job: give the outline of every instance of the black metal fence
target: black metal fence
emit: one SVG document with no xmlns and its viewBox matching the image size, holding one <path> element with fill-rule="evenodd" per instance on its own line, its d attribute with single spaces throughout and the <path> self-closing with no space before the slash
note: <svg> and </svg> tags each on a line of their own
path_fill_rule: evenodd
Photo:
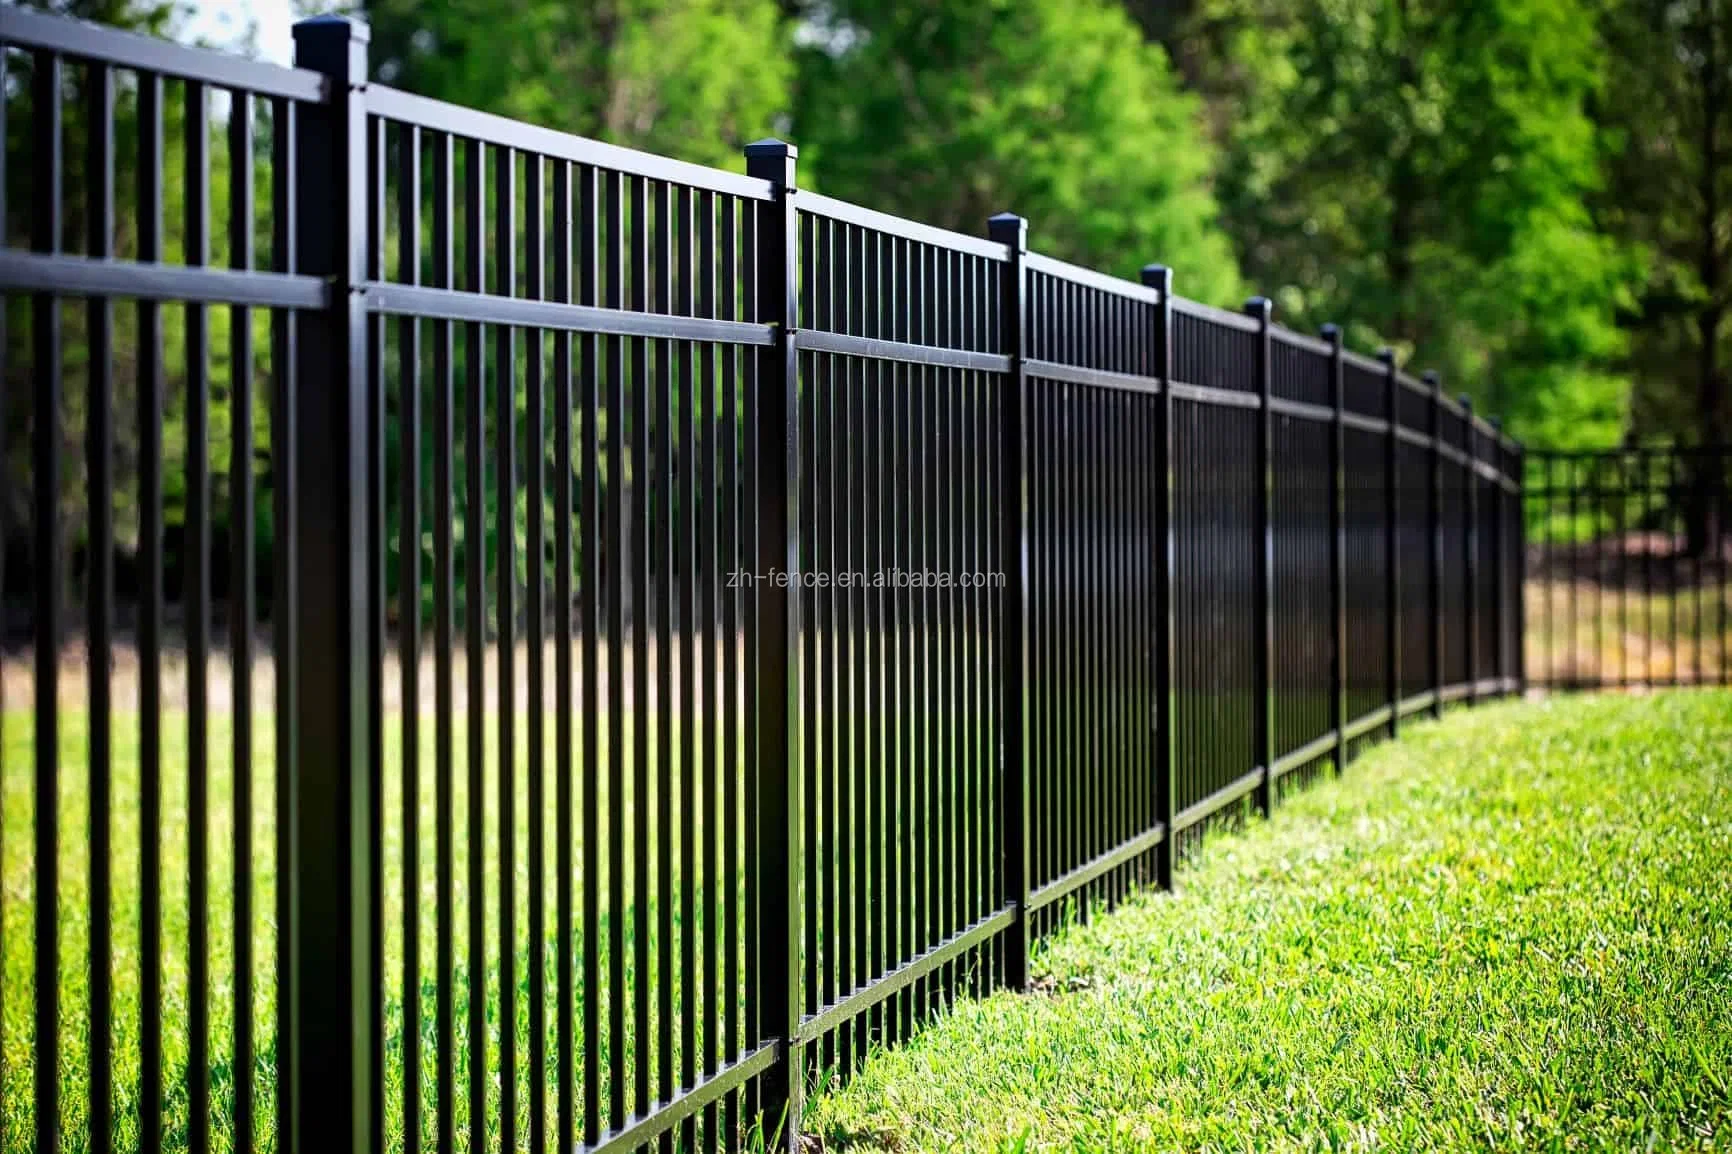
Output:
<svg viewBox="0 0 1732 1154">
<path fill-rule="evenodd" d="M 365 28 L 335 19 L 298 24 L 294 70 L 185 49 L 7 7 L 0 10 L 5 133 L 6 562 L 0 585 L 11 646 L 3 700 L 0 1130 L 6 1150 L 725 1149 L 796 1130 L 810 1079 L 897 1039 L 957 992 L 1026 985 L 1030 939 L 1147 879 L 1170 886 L 1177 848 L 1213 818 L 1273 806 L 1280 785 L 1449 702 L 1510 693 L 1521 685 L 1521 448 L 1426 379 L 1273 324 L 1265 300 L 1233 314 L 1184 300 L 1155 265 L 1133 284 L 1032 253 L 1020 218 L 994 217 L 986 240 L 937 230 L 798 189 L 793 147 L 753 144 L 737 176 L 529 127 L 368 82 Z"/>
<path fill-rule="evenodd" d="M 1727 493 L 1732 491 L 1732 447 L 1651 445 L 1592 452 L 1535 451 L 1526 458 L 1528 649 L 1532 682 L 1548 688 L 1635 688 L 1732 683 L 1732 527 L 1721 523 Z"/>
</svg>

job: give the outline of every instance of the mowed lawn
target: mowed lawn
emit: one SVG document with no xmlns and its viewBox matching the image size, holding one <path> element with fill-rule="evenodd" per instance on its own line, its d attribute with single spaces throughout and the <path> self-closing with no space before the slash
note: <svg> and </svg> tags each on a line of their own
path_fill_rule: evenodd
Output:
<svg viewBox="0 0 1732 1154">
<path fill-rule="evenodd" d="M 1732 693 L 1690 691 L 1503 704 L 1418 726 L 1354 764 L 1345 778 L 1295 796 L 1268 824 L 1209 842 L 1174 896 L 1149 894 L 1056 938 L 1038 957 L 1039 993 L 963 1004 L 905 1048 L 876 1055 L 844 1090 L 814 1101 L 806 1125 L 830 1149 L 1353 1149 L 1357 1148 L 1732 1149 Z"/>
</svg>

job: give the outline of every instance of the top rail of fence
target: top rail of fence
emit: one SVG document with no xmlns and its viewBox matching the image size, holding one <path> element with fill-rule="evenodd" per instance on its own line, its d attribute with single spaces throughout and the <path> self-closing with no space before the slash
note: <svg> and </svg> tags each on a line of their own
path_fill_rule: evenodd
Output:
<svg viewBox="0 0 1732 1154">
<path fill-rule="evenodd" d="M 1009 259 L 1008 248 L 1002 243 L 910 220 L 811 191 L 799 190 L 795 197 L 796 208 L 800 211 L 910 241 L 1002 262 Z"/>
<path fill-rule="evenodd" d="M 0 43 L 55 53 L 62 56 L 250 93 L 304 102 L 322 102 L 330 91 L 327 78 L 318 73 L 210 51 L 6 4 L 0 7 Z"/>
<path fill-rule="evenodd" d="M 1174 311 L 1192 316 L 1246 333 L 1257 333 L 1260 327 L 1257 319 L 1248 315 L 1200 303 L 1175 295 L 1173 302 Z"/>
<path fill-rule="evenodd" d="M 773 189 L 766 180 L 644 152 L 530 124 L 378 84 L 370 84 L 365 93 L 368 114 L 436 132 L 510 148 L 540 156 L 757 201 L 770 201 Z"/>
<path fill-rule="evenodd" d="M 1272 325 L 1270 330 L 1272 337 L 1302 351 L 1325 357 L 1332 355 L 1332 347 L 1328 341 L 1301 333 L 1281 325 Z"/>
<path fill-rule="evenodd" d="M 1375 357 L 1344 348 L 1342 353 L 1344 364 L 1361 369 L 1367 372 L 1380 374 L 1386 372 L 1386 366 L 1385 362 Z"/>
<path fill-rule="evenodd" d="M 1025 258 L 1025 267 L 1031 272 L 1048 274 L 1077 284 L 1148 304 L 1159 304 L 1162 298 L 1159 289 L 1127 280 L 1031 251 Z"/>
</svg>

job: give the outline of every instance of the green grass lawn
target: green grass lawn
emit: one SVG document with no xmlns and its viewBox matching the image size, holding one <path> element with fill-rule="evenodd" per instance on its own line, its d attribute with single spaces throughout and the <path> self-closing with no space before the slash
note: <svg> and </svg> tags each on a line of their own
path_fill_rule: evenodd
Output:
<svg viewBox="0 0 1732 1154">
<path fill-rule="evenodd" d="M 1699 691 L 1645 697 L 1611 696 L 1496 705 L 1416 727 L 1353 765 L 1346 778 L 1298 795 L 1266 825 L 1208 843 L 1175 896 L 1148 894 L 1055 939 L 1038 956 L 1039 993 L 963 1004 L 905 1048 L 875 1055 L 848 1088 L 813 1102 L 806 1126 L 830 1148 L 1298 1149 L 1353 1148 L 1732 1149 L 1732 693 Z"/>
</svg>

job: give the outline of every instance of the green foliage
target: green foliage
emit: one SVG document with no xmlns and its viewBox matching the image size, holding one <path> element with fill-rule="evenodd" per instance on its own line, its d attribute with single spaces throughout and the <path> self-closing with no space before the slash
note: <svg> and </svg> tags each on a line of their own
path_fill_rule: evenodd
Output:
<svg viewBox="0 0 1732 1154">
<path fill-rule="evenodd" d="M 1214 156 L 1201 127 L 1200 101 L 1182 91 L 1162 49 L 1146 43 L 1120 7 L 1102 0 L 944 4 L 860 2 L 829 5 L 805 25 L 793 135 L 821 191 L 978 236 L 992 213 L 1011 210 L 1028 217 L 1033 248 L 1132 278 L 1145 262 L 1167 262 L 1184 294 L 1217 303 L 1234 303 L 1240 291 L 1230 244 L 1218 228 L 1209 179 Z"/>
<path fill-rule="evenodd" d="M 792 67 L 774 0 L 541 0 L 505 5 L 489 0 L 369 0 L 362 7 L 371 26 L 374 71 L 381 79 L 417 92 L 550 127 L 715 166 L 739 169 L 743 143 L 773 134 L 786 105 Z"/>
<path fill-rule="evenodd" d="M 1608 178 L 1593 207 L 1607 232 L 1633 248 L 1642 259 L 1631 317 L 1631 360 L 1637 382 L 1635 423 L 1642 432 L 1674 434 L 1691 441 L 1732 438 L 1727 379 L 1732 373 L 1732 172 L 1732 4 L 1717 0 L 1662 3 L 1657 0 L 1605 0 L 1599 17 L 1608 95 L 1596 106 Z"/>
<path fill-rule="evenodd" d="M 1221 189 L 1229 229 L 1239 243 L 1247 274 L 1276 299 L 1288 323 L 1303 327 L 1340 319 L 1358 343 L 1391 342 L 1414 364 L 1442 369 L 1449 388 L 1470 391 L 1487 410 L 1506 414 L 1516 432 L 1560 444 L 1605 443 L 1622 433 L 1625 383 L 1613 369 L 1622 345 L 1614 320 L 1630 265 L 1620 248 L 1596 229 L 1584 199 L 1599 185 L 1597 138 L 1587 104 L 1602 86 L 1592 14 L 1580 0 L 1509 0 L 1473 5 L 1403 0 L 1298 0 L 1272 8 L 1236 0 L 1214 0 L 1203 13 L 1230 48 L 1211 80 L 1237 107 L 1224 121 L 1227 146 Z"/>
<path fill-rule="evenodd" d="M 1725 785 L 1732 731 L 1732 695 L 1717 690 L 1650 697 L 1567 698 L 1486 708 L 1414 728 L 1353 766 L 1345 779 L 1298 795 L 1265 826 L 1207 844 L 1175 896 L 1146 894 L 1059 936 L 1035 965 L 1043 995 L 968 1002 L 906 1046 L 876 1055 L 845 1091 L 812 1104 L 807 1127 L 833 1149 L 1402 1149 L 1725 1148 L 1732 1139 L 1732 988 L 1724 978 L 1732 937 L 1732 794 Z"/>
</svg>

